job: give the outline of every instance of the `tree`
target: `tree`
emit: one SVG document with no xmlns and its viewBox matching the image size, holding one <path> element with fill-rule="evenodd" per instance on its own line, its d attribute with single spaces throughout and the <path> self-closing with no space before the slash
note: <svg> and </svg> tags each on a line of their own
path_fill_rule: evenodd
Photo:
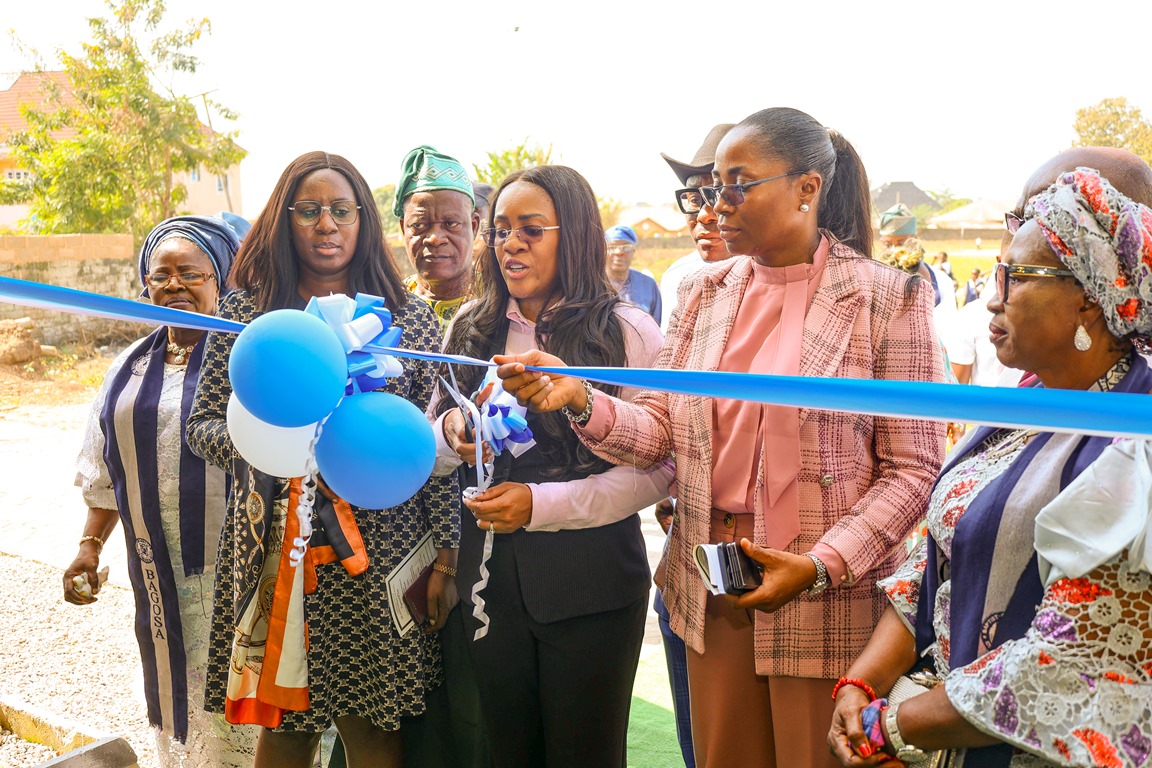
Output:
<svg viewBox="0 0 1152 768">
<path fill-rule="evenodd" d="M 1076 136 L 1073 146 L 1103 146 L 1127 149 L 1152 164 L 1152 122 L 1144 118 L 1139 108 L 1129 105 L 1126 97 L 1105 98 L 1096 105 L 1077 110 L 1074 125 Z"/>
<path fill-rule="evenodd" d="M 173 31 L 160 30 L 165 10 L 163 0 L 106 0 L 111 18 L 89 18 L 91 41 L 84 44 L 80 57 L 59 51 L 66 76 L 62 83 L 45 74 L 41 65 L 43 108 L 22 107 L 28 130 L 11 135 L 7 142 L 17 163 L 32 174 L 30 212 L 40 232 L 130 232 L 140 239 L 159 221 L 177 214 L 188 193 L 175 174 L 202 168 L 220 176 L 247 154 L 235 142 L 235 132 L 219 134 L 201 124 L 195 107 L 198 100 L 225 119 L 234 120 L 237 115 L 203 95 L 182 96 L 160 82 L 180 73 L 194 73 L 199 61 L 189 51 L 211 25 L 205 18 Z"/>
<path fill-rule="evenodd" d="M 537 145 L 529 145 L 527 137 L 520 145 L 498 152 L 488 152 L 488 165 L 484 167 L 473 164 L 476 181 L 498 186 L 508 174 L 521 169 L 551 164 L 552 148 L 550 144 L 546 149 Z"/>
<path fill-rule="evenodd" d="M 550 144 L 546 149 L 538 145 L 529 145 L 527 137 L 522 143 L 514 147 L 497 152 L 488 152 L 488 165 L 484 167 L 473 164 L 476 181 L 498 186 L 507 175 L 515 171 L 551 163 L 553 148 Z M 624 207 L 622 202 L 614 198 L 596 196 L 603 226 L 607 228 L 615 224 Z"/>
<path fill-rule="evenodd" d="M 383 230 L 386 235 L 398 234 L 400 230 L 399 219 L 394 215 L 392 210 L 396 194 L 396 184 L 387 184 L 373 190 L 373 197 L 381 218 Z"/>
<path fill-rule="evenodd" d="M 939 207 L 937 210 L 931 212 L 929 216 L 943 214 L 972 203 L 972 199 L 955 195 L 949 188 L 946 187 L 939 191 L 928 191 L 927 193 L 936 202 Z"/>
</svg>

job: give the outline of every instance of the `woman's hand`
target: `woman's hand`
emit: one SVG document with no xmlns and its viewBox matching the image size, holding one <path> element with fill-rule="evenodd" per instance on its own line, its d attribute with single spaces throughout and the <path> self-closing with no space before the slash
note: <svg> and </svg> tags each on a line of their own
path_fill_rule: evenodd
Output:
<svg viewBox="0 0 1152 768">
<path fill-rule="evenodd" d="M 447 445 L 455 452 L 462 462 L 474 467 L 476 461 L 476 451 L 475 442 L 469 439 L 467 434 L 465 417 L 461 409 L 457 408 L 446 413 L 442 423 L 442 431 Z M 480 394 L 477 398 L 477 405 L 481 405 L 486 402 L 492 392 L 490 383 Z M 493 452 L 490 444 L 484 443 L 482 458 L 485 463 L 493 461 Z"/>
<path fill-rule="evenodd" d="M 525 406 L 536 412 L 554 411 L 566 406 L 572 411 L 578 413 L 583 411 L 587 403 L 587 394 L 580 379 L 566 376 L 551 376 L 538 372 L 526 370 L 525 366 L 565 367 L 565 363 L 559 358 L 536 349 L 523 354 L 511 356 L 497 354 L 493 359 L 498 364 L 497 375 L 502 379 L 504 389 L 515 397 L 520 405 Z"/>
<path fill-rule="evenodd" d="M 427 607 L 429 623 L 422 631 L 428 635 L 439 631 L 445 626 L 449 614 L 459 601 L 455 578 L 434 569 L 429 577 L 427 598 L 428 602 Z"/>
<path fill-rule="evenodd" d="M 861 689 L 854 686 L 844 685 L 838 693 L 831 728 L 828 737 L 829 750 L 842 765 L 851 768 L 864 768 L 874 766 L 902 766 L 903 763 L 876 749 L 870 743 L 863 730 L 861 713 L 869 703 L 868 695 Z"/>
<path fill-rule="evenodd" d="M 97 572 L 99 565 L 99 553 L 92 542 L 86 542 L 81 545 L 76 558 L 65 571 L 63 577 L 64 601 L 78 605 L 88 605 L 97 601 L 95 594 L 99 592 L 100 584 Z M 92 594 L 88 597 L 79 592 L 73 580 L 76 576 L 86 576 Z"/>
<path fill-rule="evenodd" d="M 492 530 L 497 533 L 511 533 L 522 528 L 531 522 L 532 514 L 532 496 L 531 489 L 523 483 L 505 482 L 464 500 L 465 505 L 473 512 L 477 526 L 484 530 Z"/>
<path fill-rule="evenodd" d="M 810 558 L 780 550 L 759 547 L 746 539 L 741 539 L 741 545 L 745 553 L 763 567 L 762 582 L 755 590 L 735 597 L 726 597 L 735 608 L 751 608 L 771 613 L 788 603 L 814 583 L 817 577 L 816 567 Z"/>
</svg>

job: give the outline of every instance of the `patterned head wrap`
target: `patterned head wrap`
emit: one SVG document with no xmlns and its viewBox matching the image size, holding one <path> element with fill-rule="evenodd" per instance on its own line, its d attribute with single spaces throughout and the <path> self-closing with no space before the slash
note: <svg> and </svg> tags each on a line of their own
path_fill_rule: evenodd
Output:
<svg viewBox="0 0 1152 768">
<path fill-rule="evenodd" d="M 1055 253 L 1083 286 L 1088 296 L 1102 307 L 1106 323 L 1113 336 L 1131 340 L 1142 353 L 1152 348 L 1152 210 L 1120 193 L 1094 169 L 1080 167 L 1073 171 L 1064 173 L 1045 191 L 1032 198 L 1025 209 L 1025 218 L 1035 218 Z"/>
<path fill-rule="evenodd" d="M 638 238 L 634 230 L 630 227 L 622 225 L 617 225 L 606 230 L 605 235 L 606 242 L 619 241 L 626 241 L 636 245 Z"/>
<path fill-rule="evenodd" d="M 414 193 L 424 191 L 451 190 L 465 194 L 475 205 L 475 197 L 472 184 L 462 164 L 454 158 L 439 152 L 431 146 L 423 145 L 409 152 L 402 163 L 401 177 L 397 185 L 397 192 L 393 207 L 393 214 L 398 218 L 403 218 L 403 204 Z"/>
<path fill-rule="evenodd" d="M 139 254 L 139 276 L 144 289 L 142 297 L 149 296 L 146 278 L 151 258 L 156 248 L 167 239 L 177 237 L 191 241 L 208 256 L 213 265 L 218 285 L 223 290 L 240 242 L 234 228 L 218 217 L 188 215 L 173 217 L 161 222 L 148 235 Z"/>
<path fill-rule="evenodd" d="M 880 214 L 880 221 L 879 236 L 915 236 L 917 232 L 917 219 L 904 204 L 899 203 Z"/>
</svg>

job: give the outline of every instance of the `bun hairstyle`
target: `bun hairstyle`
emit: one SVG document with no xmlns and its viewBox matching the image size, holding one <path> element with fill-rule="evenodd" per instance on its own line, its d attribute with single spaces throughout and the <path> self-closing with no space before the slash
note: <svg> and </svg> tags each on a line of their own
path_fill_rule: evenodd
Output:
<svg viewBox="0 0 1152 768">
<path fill-rule="evenodd" d="M 870 193 L 866 171 L 854 147 L 837 131 L 826 128 L 809 115 L 796 109 L 779 107 L 762 110 L 747 117 L 738 126 L 751 129 L 760 139 L 760 147 L 768 156 L 784 160 L 790 170 L 818 171 L 824 179 L 818 204 L 818 227 L 829 231 L 838 241 L 871 258 L 873 240 Z"/>
</svg>

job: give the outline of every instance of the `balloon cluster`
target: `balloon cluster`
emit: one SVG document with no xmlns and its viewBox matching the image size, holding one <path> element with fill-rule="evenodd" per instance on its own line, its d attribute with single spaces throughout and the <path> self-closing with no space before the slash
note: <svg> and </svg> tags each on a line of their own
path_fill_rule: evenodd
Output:
<svg viewBox="0 0 1152 768">
<path fill-rule="evenodd" d="M 334 493 L 356 506 L 373 509 L 394 507 L 414 496 L 429 478 L 435 459 L 435 443 L 429 422 L 418 408 L 399 396 L 371 391 L 404 371 L 397 360 L 380 349 L 397 345 L 402 329 L 391 327 L 391 316 L 382 298 L 358 293 L 354 300 L 341 294 L 312 299 L 305 310 L 276 310 L 256 318 L 238 335 L 229 360 L 229 378 L 234 392 L 226 410 L 229 433 L 237 452 L 254 468 L 277 477 L 306 477 L 315 466 Z"/>
</svg>

